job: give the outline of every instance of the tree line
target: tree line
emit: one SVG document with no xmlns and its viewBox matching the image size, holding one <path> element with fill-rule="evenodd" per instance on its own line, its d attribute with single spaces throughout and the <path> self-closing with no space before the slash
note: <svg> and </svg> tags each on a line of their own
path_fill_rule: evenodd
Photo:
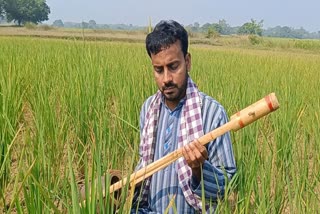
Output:
<svg viewBox="0 0 320 214">
<path fill-rule="evenodd" d="M 250 34 L 255 35 L 271 37 L 293 38 L 304 39 L 320 39 L 320 30 L 317 32 L 309 32 L 302 27 L 298 29 L 286 26 L 278 26 L 266 29 L 263 29 L 263 20 L 258 21 L 253 19 L 240 26 L 236 26 L 234 27 L 229 25 L 226 20 L 222 19 L 215 23 L 206 23 L 201 26 L 198 22 L 185 26 L 189 32 L 198 32 L 205 33 L 208 38 L 223 35 L 230 35 L 235 34 L 242 35 L 246 35 Z M 0 21 L 5 17 L 6 21 L 11 22 L 13 21 L 19 25 L 23 25 L 28 22 L 31 22 L 36 24 L 48 20 L 48 16 L 50 12 L 50 9 L 45 0 L 0 0 Z M 64 22 L 61 20 L 55 20 L 52 25 L 56 27 L 79 28 L 104 29 L 127 30 L 143 30 L 145 27 L 122 24 L 110 25 L 112 24 L 98 24 L 93 20 L 86 22 L 77 23 L 69 22 Z"/>
<path fill-rule="evenodd" d="M 213 35 L 233 35 L 231 34 L 246 35 L 250 34 L 268 37 L 294 38 L 299 39 L 320 39 L 320 30 L 317 32 L 309 32 L 302 27 L 297 29 L 291 27 L 285 26 L 281 26 L 271 27 L 263 30 L 263 20 L 258 21 L 253 19 L 251 21 L 247 22 L 240 26 L 231 27 L 228 23 L 223 19 L 215 23 L 207 23 L 201 26 L 198 22 L 185 26 L 191 32 L 198 32 L 207 33 L 208 37 L 210 37 L 210 32 L 212 36 Z"/>
<path fill-rule="evenodd" d="M 197 22 L 185 26 L 189 33 L 204 33 L 208 38 L 221 35 L 231 35 L 235 34 L 240 35 L 256 35 L 268 37 L 294 38 L 299 39 L 320 39 L 320 31 L 316 32 L 309 32 L 302 27 L 297 29 L 291 27 L 285 26 L 279 26 L 263 29 L 263 20 L 258 21 L 253 19 L 247 22 L 240 26 L 236 26 L 234 27 L 229 25 L 226 20 L 222 19 L 215 23 L 206 23 L 201 25 Z M 80 23 L 70 22 L 64 22 L 60 19 L 53 22 L 52 26 L 56 27 L 75 28 L 101 29 L 122 30 L 144 30 L 146 26 L 138 26 L 122 24 L 98 24 L 93 19 L 88 22 L 84 21 Z"/>
</svg>

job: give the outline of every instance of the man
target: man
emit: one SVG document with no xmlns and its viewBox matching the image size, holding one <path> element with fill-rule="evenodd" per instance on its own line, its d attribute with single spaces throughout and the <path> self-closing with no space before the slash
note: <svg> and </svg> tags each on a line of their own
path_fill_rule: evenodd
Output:
<svg viewBox="0 0 320 214">
<path fill-rule="evenodd" d="M 186 30 L 178 23 L 174 21 L 160 21 L 146 39 L 146 48 L 152 62 L 155 81 L 159 89 L 157 93 L 147 99 L 143 105 L 140 115 L 140 131 L 141 135 L 140 152 L 140 159 L 137 170 L 155 161 L 183 146 L 183 157 L 164 169 L 154 174 L 150 178 L 146 179 L 140 187 L 136 188 L 134 201 L 131 213 L 163 213 L 167 211 L 171 213 L 195 213 L 201 211 L 202 207 L 201 199 L 202 193 L 209 202 L 206 206 L 207 212 L 214 210 L 217 200 L 223 197 L 226 184 L 236 172 L 235 162 L 229 133 L 223 135 L 206 146 L 201 145 L 196 139 L 208 132 L 222 125 L 227 122 L 227 116 L 223 107 L 214 99 L 199 91 L 189 76 L 189 72 L 191 68 L 191 56 L 188 52 L 188 36 Z M 204 183 L 204 192 L 200 191 Z"/>
</svg>

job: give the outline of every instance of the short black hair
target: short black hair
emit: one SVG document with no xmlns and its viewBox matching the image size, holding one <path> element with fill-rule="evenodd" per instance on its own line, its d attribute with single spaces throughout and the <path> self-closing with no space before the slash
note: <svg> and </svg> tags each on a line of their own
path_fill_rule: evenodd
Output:
<svg viewBox="0 0 320 214">
<path fill-rule="evenodd" d="M 188 34 L 184 27 L 180 24 L 177 22 L 173 20 L 162 20 L 157 24 L 152 32 L 147 35 L 146 40 L 146 49 L 149 56 L 151 57 L 151 54 L 156 54 L 160 52 L 162 50 L 167 48 L 178 40 L 180 41 L 182 51 L 185 57 L 188 52 Z"/>
</svg>

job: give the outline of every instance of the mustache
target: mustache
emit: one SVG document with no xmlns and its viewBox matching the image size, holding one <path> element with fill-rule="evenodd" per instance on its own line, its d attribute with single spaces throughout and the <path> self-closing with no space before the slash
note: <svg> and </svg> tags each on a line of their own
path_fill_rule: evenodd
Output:
<svg viewBox="0 0 320 214">
<path fill-rule="evenodd" d="M 177 85 L 172 82 L 168 82 L 170 83 L 166 83 L 162 88 L 162 91 L 173 87 L 177 87 Z"/>
</svg>

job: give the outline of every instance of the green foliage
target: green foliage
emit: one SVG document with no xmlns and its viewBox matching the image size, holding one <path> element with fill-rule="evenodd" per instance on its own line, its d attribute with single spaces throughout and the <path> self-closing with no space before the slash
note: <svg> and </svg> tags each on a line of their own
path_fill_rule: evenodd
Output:
<svg viewBox="0 0 320 214">
<path fill-rule="evenodd" d="M 252 19 L 251 18 L 251 22 L 248 22 L 242 25 L 239 29 L 238 33 L 241 34 L 255 34 L 260 36 L 262 35 L 262 31 L 263 21 L 262 19 L 261 21 L 257 23 L 256 20 Z"/>
<path fill-rule="evenodd" d="M 96 25 L 96 21 L 94 20 L 90 20 L 88 23 L 88 28 L 93 29 L 95 29 L 97 24 Z"/>
<path fill-rule="evenodd" d="M 320 33 L 310 33 L 303 28 L 296 29 L 286 26 L 280 27 L 282 26 L 275 26 L 277 27 L 269 28 L 268 29 L 263 31 L 263 35 L 266 36 L 272 37 L 291 38 L 297 38 L 302 39 L 310 37 L 315 38 L 320 38 Z"/>
<path fill-rule="evenodd" d="M 101 203 L 101 180 L 97 185 L 91 184 L 91 197 L 87 192 L 85 205 L 78 207 L 78 184 L 82 182 L 89 188 L 89 181 L 99 177 L 107 169 L 121 169 L 126 175 L 131 173 L 138 159 L 139 133 L 134 127 L 138 127 L 140 106 L 146 98 L 157 90 L 152 77 L 152 69 L 143 44 L 108 42 L 87 42 L 70 40 L 0 37 L 0 44 L 0 147 L 0 177 L 6 185 L 1 186 L 0 205 L 0 212 L 11 213 L 4 208 L 9 206 L 13 212 L 24 213 L 72 213 L 73 211 L 83 213 L 113 213 L 102 210 L 108 206 L 96 206 L 96 202 Z M 274 90 L 280 102 L 279 110 L 247 127 L 232 134 L 234 152 L 238 169 L 231 185 L 225 193 L 227 198 L 219 203 L 216 213 L 313 213 L 320 208 L 319 198 L 320 184 L 319 176 L 320 166 L 320 132 L 320 102 L 318 94 L 320 74 L 320 62 L 319 51 L 312 54 L 298 49 L 293 52 L 282 50 L 258 50 L 224 47 L 207 48 L 191 46 L 193 61 L 192 77 L 199 86 L 201 90 L 214 97 L 224 105 L 229 116 Z M 296 45 L 305 47 L 320 44 L 314 41 L 303 44 L 298 39 Z M 120 195 L 122 208 L 127 198 L 127 192 Z"/>
<path fill-rule="evenodd" d="M 197 22 L 196 21 L 193 25 L 192 27 L 191 25 L 191 30 L 195 32 L 198 32 L 200 28 L 200 24 Z"/>
<path fill-rule="evenodd" d="M 27 22 L 31 22 L 36 24 L 46 20 L 48 20 L 48 14 L 50 13 L 50 9 L 48 5 L 46 4 L 45 0 L 3 0 L 4 2 L 4 11 L 6 15 L 7 20 L 10 22 L 10 21 L 14 21 L 18 23 L 18 25 L 24 24 Z"/>
<path fill-rule="evenodd" d="M 60 18 L 59 20 L 55 20 L 52 25 L 52 26 L 57 27 L 64 27 L 64 24 L 62 20 Z"/>
<path fill-rule="evenodd" d="M 215 38 L 219 36 L 219 34 L 216 30 L 216 29 L 210 26 L 207 31 L 206 38 Z"/>
<path fill-rule="evenodd" d="M 225 35 L 229 34 L 233 31 L 232 30 L 229 24 L 228 25 L 225 19 L 221 19 L 223 20 L 219 20 L 218 25 L 220 26 L 221 30 L 219 33 Z"/>
<path fill-rule="evenodd" d="M 202 26 L 197 26 L 197 31 L 206 32 L 207 32 L 210 27 L 214 29 L 217 32 L 222 35 L 226 35 L 233 34 L 237 33 L 238 29 L 238 27 L 232 27 L 225 21 L 227 20 L 222 19 L 221 21 L 220 19 L 218 23 L 206 23 Z M 191 29 L 194 29 L 196 27 L 191 27 Z"/>
<path fill-rule="evenodd" d="M 215 23 L 214 22 L 211 26 L 212 29 L 213 27 L 214 31 L 216 31 L 217 33 L 221 33 L 222 32 L 222 28 L 219 24 Z"/>
<path fill-rule="evenodd" d="M 262 43 L 263 41 L 262 37 L 255 35 L 252 34 L 248 36 L 248 38 L 251 44 L 253 45 L 257 45 Z"/>
<path fill-rule="evenodd" d="M 3 17 L 4 11 L 4 0 L 0 0 L 0 18 Z"/>
<path fill-rule="evenodd" d="M 81 28 L 88 28 L 89 24 L 88 23 L 83 21 L 81 24 Z"/>
</svg>

